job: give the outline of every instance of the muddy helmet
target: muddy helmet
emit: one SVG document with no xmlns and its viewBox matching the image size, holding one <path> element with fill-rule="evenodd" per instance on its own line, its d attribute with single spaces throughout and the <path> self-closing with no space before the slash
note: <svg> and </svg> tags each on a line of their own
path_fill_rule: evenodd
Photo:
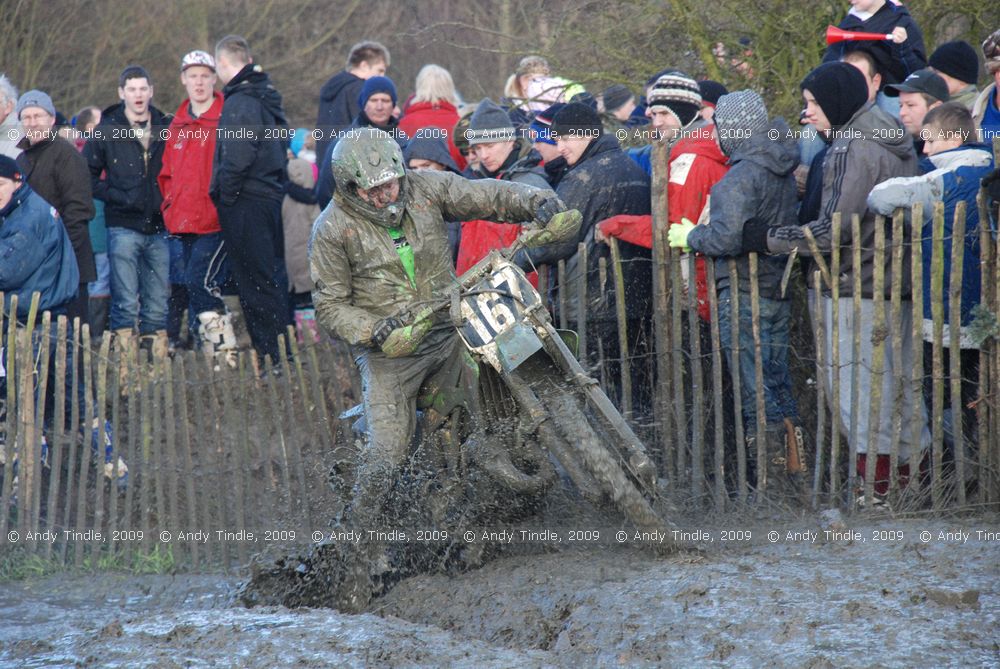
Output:
<svg viewBox="0 0 1000 669">
<path fill-rule="evenodd" d="M 396 141 L 387 132 L 374 128 L 352 128 L 337 143 L 331 155 L 331 165 L 334 178 L 338 187 L 347 188 L 354 186 L 366 190 L 404 176 L 404 163 L 402 153 Z"/>
</svg>

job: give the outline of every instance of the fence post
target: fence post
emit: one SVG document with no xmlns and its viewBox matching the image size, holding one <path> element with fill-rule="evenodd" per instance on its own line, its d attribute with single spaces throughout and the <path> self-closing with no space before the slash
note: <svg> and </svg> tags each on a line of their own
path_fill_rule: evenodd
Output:
<svg viewBox="0 0 1000 669">
<path fill-rule="evenodd" d="M 932 386 L 932 455 L 931 478 L 932 506 L 935 511 L 940 511 L 943 503 L 942 477 L 943 445 L 944 376 L 943 365 L 943 333 L 944 319 L 943 296 L 944 260 L 944 203 L 939 201 L 934 204 L 932 242 L 931 275 L 931 305 L 933 326 L 932 372 L 931 382 Z"/>
<path fill-rule="evenodd" d="M 841 266 L 842 254 L 841 238 L 842 226 L 841 212 L 835 212 L 832 216 L 831 241 L 831 266 L 829 338 L 830 346 L 830 366 L 826 376 L 830 384 L 831 408 L 831 433 L 829 499 L 830 503 L 835 505 L 840 493 L 841 478 L 840 473 L 842 429 L 846 429 L 841 416 L 841 359 L 840 336 L 840 277 L 843 273 Z M 822 294 L 818 292 L 816 299 L 821 305 L 821 318 L 826 321 L 826 309 L 822 307 Z"/>
<path fill-rule="evenodd" d="M 899 451 L 903 427 L 903 394 L 905 390 L 904 376 L 906 371 L 902 364 L 903 356 L 903 345 L 901 321 L 902 311 L 903 250 L 906 236 L 904 232 L 904 210 L 900 208 L 893 213 L 892 223 L 891 292 L 890 296 L 891 308 L 889 326 L 892 340 L 891 353 L 893 364 L 892 393 L 893 402 L 892 431 L 889 456 L 891 473 L 888 491 L 889 500 L 895 501 L 898 497 L 899 489 L 899 479 L 897 475 L 899 464 Z M 914 286 L 913 291 L 923 289 Z M 919 227 L 920 221 L 913 224 Z M 916 400 L 923 401 L 920 396 Z M 918 345 L 915 341 L 911 346 Z M 919 405 L 913 405 L 918 409 Z"/>
<path fill-rule="evenodd" d="M 707 292 L 710 316 L 710 337 L 711 341 L 714 424 L 714 464 L 713 471 L 715 479 L 715 506 L 717 511 L 724 511 L 726 506 L 725 466 L 724 433 L 723 387 L 720 331 L 718 319 L 718 299 L 716 286 L 715 263 L 712 258 L 705 258 Z"/>
<path fill-rule="evenodd" d="M 881 407 L 883 396 L 884 369 L 885 363 L 886 317 L 884 306 L 885 268 L 885 218 L 881 215 L 875 216 L 873 273 L 872 288 L 872 315 L 871 334 L 872 356 L 870 379 L 868 434 L 866 465 L 864 484 L 864 495 L 867 506 L 872 507 L 875 501 L 875 482 L 879 455 Z M 864 410 L 860 405 L 854 405 L 854 411 Z M 895 478 L 895 472 L 889 471 L 889 480 Z"/>
<path fill-rule="evenodd" d="M 58 504 L 63 460 L 63 429 L 65 418 L 65 384 L 63 380 L 66 378 L 66 345 L 67 323 L 65 315 L 59 315 L 56 322 L 56 349 L 54 364 L 56 384 L 53 388 L 54 403 L 53 410 L 53 428 L 50 443 L 50 451 L 52 455 L 52 467 L 47 498 L 47 529 L 51 531 L 59 527 L 59 508 Z M 44 557 L 47 561 L 51 558 L 53 547 L 52 542 L 46 542 Z"/>
<path fill-rule="evenodd" d="M 691 486 L 692 499 L 700 506 L 704 483 L 704 391 L 700 327 L 698 311 L 698 292 L 696 282 L 697 271 L 695 254 L 686 254 L 689 265 L 688 300 L 687 311 L 691 360 L 692 413 L 691 417 L 692 429 Z"/>
<path fill-rule="evenodd" d="M 749 272 L 751 308 L 751 323 L 754 346 L 754 375 L 756 414 L 756 487 L 759 495 L 766 492 L 767 488 L 766 410 L 763 385 L 763 375 L 760 322 L 760 303 L 758 261 L 758 255 L 753 251 L 749 256 Z"/>
<path fill-rule="evenodd" d="M 958 506 L 966 506 L 964 411 L 962 393 L 961 360 L 962 356 L 960 332 L 961 322 L 961 314 L 966 223 L 966 202 L 960 199 L 955 208 L 951 239 L 951 271 L 949 279 L 949 343 L 950 401 L 952 416 L 953 453 L 955 472 L 955 481 Z"/>
<path fill-rule="evenodd" d="M 617 238 L 609 237 L 607 241 L 611 252 L 613 275 L 615 283 L 615 301 L 620 360 L 621 406 L 623 417 L 629 422 L 632 418 L 632 389 L 630 356 L 625 298 L 625 288 L 621 256 Z"/>
<path fill-rule="evenodd" d="M 851 222 L 852 228 L 851 242 L 852 248 L 852 284 L 853 332 L 852 353 L 850 450 L 848 478 L 848 493 L 850 497 L 850 508 L 854 509 L 856 501 L 855 497 L 858 453 L 860 400 L 861 331 L 860 325 L 861 317 L 862 284 L 861 275 L 861 239 L 860 216 L 853 213 Z M 874 472 L 874 462 L 870 471 Z"/>
<path fill-rule="evenodd" d="M 924 216 L 922 203 L 917 202 L 912 206 L 911 219 L 914 231 L 918 231 L 918 237 L 911 247 L 912 299 L 912 325 L 913 363 L 911 373 L 911 390 L 915 402 L 924 402 L 923 390 L 924 360 L 923 330 L 924 296 L 923 277 L 924 273 L 923 262 Z M 910 465 L 911 481 L 916 484 L 914 489 L 918 490 L 923 483 L 920 479 L 919 472 L 921 461 L 924 455 L 921 451 L 923 430 L 927 427 L 919 420 L 912 420 L 911 435 L 908 461 Z"/>
<path fill-rule="evenodd" d="M 728 264 L 731 306 L 730 321 L 730 363 L 729 368 L 733 386 L 734 406 L 734 422 L 736 435 L 738 491 L 737 498 L 740 505 L 745 504 L 748 488 L 747 473 L 748 469 L 745 432 L 743 420 L 742 399 L 740 357 L 741 352 L 740 339 L 740 298 L 738 273 L 734 259 L 729 259 Z"/>
<path fill-rule="evenodd" d="M 825 400 L 826 378 L 827 371 L 825 362 L 826 340 L 822 294 L 822 279 L 820 271 L 814 271 L 813 276 L 813 320 L 815 333 L 816 367 L 816 401 L 817 413 L 816 446 L 814 461 L 813 484 L 811 500 L 811 505 L 814 510 L 818 508 L 819 496 L 822 486 L 823 454 L 824 449 L 826 406 Z M 832 424 L 833 432 L 837 432 L 837 418 L 833 415 Z"/>
<path fill-rule="evenodd" d="M 983 507 L 991 501 L 993 461 L 990 446 L 1000 435 L 991 432 L 991 415 L 996 412 L 989 398 L 993 395 L 990 372 L 992 344 L 988 338 L 979 346 L 978 392 L 976 401 L 977 427 L 979 444 L 978 453 L 979 462 L 977 476 L 979 481 L 978 502 Z M 997 314 L 997 304 L 993 290 L 994 261 L 992 253 L 993 247 L 986 191 L 981 187 L 977 196 L 979 223 L 977 231 L 980 248 L 981 278 L 981 305 Z"/>
</svg>

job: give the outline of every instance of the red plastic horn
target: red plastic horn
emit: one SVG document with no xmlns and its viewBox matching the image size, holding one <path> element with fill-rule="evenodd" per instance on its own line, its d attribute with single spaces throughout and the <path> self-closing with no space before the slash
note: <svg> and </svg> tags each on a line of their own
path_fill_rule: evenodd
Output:
<svg viewBox="0 0 1000 669">
<path fill-rule="evenodd" d="M 829 25 L 826 31 L 826 43 L 829 45 L 845 41 L 883 41 L 891 39 L 891 34 L 856 32 L 843 30 L 833 25 Z"/>
</svg>

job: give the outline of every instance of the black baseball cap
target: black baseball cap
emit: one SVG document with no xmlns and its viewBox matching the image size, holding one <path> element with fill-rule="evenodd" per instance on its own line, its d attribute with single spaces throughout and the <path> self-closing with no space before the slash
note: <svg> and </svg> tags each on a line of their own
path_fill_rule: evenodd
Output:
<svg viewBox="0 0 1000 669">
<path fill-rule="evenodd" d="M 947 102 L 950 96 L 946 82 L 939 75 L 929 68 L 925 68 L 910 74 L 902 83 L 887 85 L 884 89 L 885 94 L 890 97 L 898 97 L 899 92 L 924 93 L 943 102 Z"/>
</svg>

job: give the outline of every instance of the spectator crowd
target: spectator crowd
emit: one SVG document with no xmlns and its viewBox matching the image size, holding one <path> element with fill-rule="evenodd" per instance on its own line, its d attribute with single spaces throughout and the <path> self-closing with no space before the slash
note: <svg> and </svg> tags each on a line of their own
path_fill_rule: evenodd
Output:
<svg viewBox="0 0 1000 669">
<path fill-rule="evenodd" d="M 621 248 L 629 350 L 640 356 L 652 348 L 653 146 L 666 144 L 669 244 L 683 254 L 684 283 L 695 295 L 705 337 L 711 317 L 708 290 L 717 290 L 719 326 L 728 361 L 739 367 L 743 430 L 758 474 L 787 495 L 801 495 L 806 473 L 802 427 L 789 373 L 790 323 L 812 316 L 793 313 L 787 287 L 789 268 L 818 249 L 828 266 L 836 243 L 841 265 L 828 268 L 835 282 L 810 297 L 813 313 L 822 315 L 829 356 L 833 319 L 839 319 L 840 369 L 829 368 L 828 384 L 839 374 L 840 419 L 859 454 L 858 476 L 873 475 L 879 496 L 888 490 L 891 422 L 868 425 L 869 412 L 851 403 L 872 396 L 871 333 L 879 308 L 889 317 L 889 278 L 884 283 L 885 301 L 873 299 L 876 269 L 891 273 L 886 254 L 875 254 L 876 226 L 897 208 L 923 202 L 924 221 L 908 221 L 903 241 L 923 245 L 923 262 L 930 263 L 933 202 L 945 202 L 945 260 L 949 263 L 953 214 L 963 201 L 966 214 L 961 300 L 961 361 L 963 405 L 976 398 L 978 351 L 967 330 L 980 297 L 979 228 L 997 221 L 980 221 L 976 198 L 983 179 L 995 203 L 1000 192 L 991 143 L 1000 137 L 1000 30 L 986 37 L 979 51 L 964 41 L 947 42 L 928 53 L 920 29 L 904 6 L 885 0 L 857 0 L 839 26 L 845 30 L 885 34 L 887 40 L 835 42 L 801 84 L 803 112 L 792 124 L 770 114 L 763 96 L 668 68 L 651 75 L 640 92 L 620 83 L 593 92 L 552 72 L 544 57 L 525 56 L 498 96 L 464 103 L 448 70 L 432 63 L 419 70 L 411 96 L 401 99 L 386 46 L 369 40 L 353 46 L 344 68 L 319 90 L 316 128 L 290 128 L 281 95 L 243 37 L 224 36 L 210 53 L 196 48 L 178 59 L 185 99 L 161 110 L 149 72 L 140 65 L 125 66 L 117 81 L 118 101 L 108 107 L 87 106 L 66 122 L 44 90 L 19 93 L 12 82 L 0 75 L 0 284 L 9 314 L 11 296 L 19 296 L 16 318 L 25 321 L 32 291 L 41 292 L 41 308 L 90 325 L 92 337 L 109 328 L 121 354 L 164 357 L 179 349 L 198 348 L 220 365 L 236 365 L 237 338 L 226 296 L 236 294 L 257 359 L 281 360 L 278 338 L 293 323 L 302 337 L 315 337 L 309 233 L 335 194 L 331 155 L 343 134 L 362 127 L 386 130 L 400 146 L 409 170 L 445 170 L 468 179 L 500 179 L 551 191 L 584 217 L 578 239 L 522 252 L 516 259 L 547 298 L 557 318 L 585 326 L 591 369 L 604 365 L 607 394 L 619 401 L 619 347 L 615 285 L 600 273 L 614 238 Z M 890 416 L 895 399 L 892 377 L 913 365 L 914 349 L 931 341 L 930 271 L 924 271 L 924 285 L 911 285 L 904 269 L 901 318 L 903 346 L 886 357 L 881 416 Z M 452 260 L 459 275 L 494 248 L 510 244 L 528 221 L 447 221 Z M 758 415 L 750 291 L 751 252 L 757 254 L 764 415 Z M 905 453 L 927 451 L 931 433 L 904 430 L 897 478 L 902 486 L 926 464 L 907 461 Z M 926 399 L 902 389 L 903 423 L 928 422 Z M 635 378 L 635 412 L 653 418 L 651 380 Z M 735 259 L 735 281 L 724 271 L 709 286 L 704 258 Z M 853 216 L 860 218 L 861 263 L 856 277 L 849 254 Z M 966 416 L 952 419 L 974 444 L 975 421 Z M 912 319 L 924 319 L 925 341 L 912 341 Z M 739 58 L 731 66 L 752 83 L 752 70 Z M 912 313 L 913 292 L 923 291 L 923 313 Z M 852 368 L 858 363 L 860 392 L 852 395 Z M 580 280 L 586 280 L 585 302 L 573 300 Z M 860 352 L 851 345 L 855 327 L 862 331 Z M 861 313 L 854 314 L 854 292 L 860 285 Z M 980 89 L 981 59 L 989 81 Z M 950 270 L 944 271 L 946 313 Z"/>
</svg>

